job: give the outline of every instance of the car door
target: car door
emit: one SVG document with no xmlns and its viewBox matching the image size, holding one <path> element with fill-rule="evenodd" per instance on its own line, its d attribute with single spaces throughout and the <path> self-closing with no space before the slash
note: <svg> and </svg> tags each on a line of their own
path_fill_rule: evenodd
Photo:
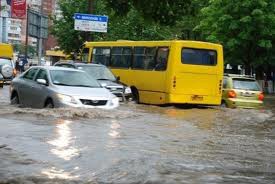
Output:
<svg viewBox="0 0 275 184">
<path fill-rule="evenodd" d="M 37 71 L 38 73 L 38 68 L 33 68 L 29 70 L 22 76 L 21 81 L 18 86 L 19 97 L 20 101 L 23 105 L 30 106 L 32 106 L 33 96 L 33 87 L 35 83 L 34 80 L 34 76 L 35 78 Z"/>
<path fill-rule="evenodd" d="M 39 84 L 37 81 L 37 79 L 42 79 L 46 80 L 47 84 L 49 84 L 49 78 L 46 70 L 44 69 L 40 69 L 37 74 L 34 81 L 35 81 L 34 85 L 33 86 L 33 97 L 32 106 L 36 108 L 43 108 L 44 106 L 45 101 L 49 94 L 48 93 L 48 87 L 47 85 Z"/>
</svg>

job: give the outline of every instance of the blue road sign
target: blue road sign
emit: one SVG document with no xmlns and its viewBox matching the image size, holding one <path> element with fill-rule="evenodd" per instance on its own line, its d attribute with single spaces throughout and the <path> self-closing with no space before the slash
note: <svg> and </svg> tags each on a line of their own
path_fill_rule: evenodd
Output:
<svg viewBox="0 0 275 184">
<path fill-rule="evenodd" d="M 107 32 L 108 16 L 95 15 L 87 14 L 76 13 L 74 14 L 75 24 L 75 30 L 85 31 L 102 32 Z"/>
</svg>

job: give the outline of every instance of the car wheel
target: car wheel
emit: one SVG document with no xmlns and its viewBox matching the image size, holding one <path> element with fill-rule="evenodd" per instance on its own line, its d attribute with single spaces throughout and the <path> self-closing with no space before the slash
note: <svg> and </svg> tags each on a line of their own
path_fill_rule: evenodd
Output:
<svg viewBox="0 0 275 184">
<path fill-rule="evenodd" d="M 20 103 L 19 100 L 18 94 L 15 92 L 12 97 L 11 100 L 11 104 L 14 105 L 18 105 Z"/>
<path fill-rule="evenodd" d="M 224 108 L 228 107 L 227 106 L 225 101 L 222 101 L 221 103 L 221 107 Z"/>
<path fill-rule="evenodd" d="M 54 105 L 52 100 L 50 99 L 48 99 L 45 104 L 45 108 L 54 108 Z"/>
</svg>

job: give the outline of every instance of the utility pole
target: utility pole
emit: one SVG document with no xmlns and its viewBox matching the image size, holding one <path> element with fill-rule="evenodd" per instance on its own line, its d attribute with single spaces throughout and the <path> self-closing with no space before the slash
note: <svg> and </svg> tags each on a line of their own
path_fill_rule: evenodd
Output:
<svg viewBox="0 0 275 184">
<path fill-rule="evenodd" d="M 27 11 L 26 26 L 26 31 L 25 46 L 25 57 L 27 60 L 28 52 L 28 39 L 29 35 L 28 37 L 29 31 L 29 4 L 27 7 Z"/>
<path fill-rule="evenodd" d="M 38 63 L 39 67 L 41 65 L 42 51 L 43 42 L 42 35 L 42 24 L 43 8 L 43 1 L 41 0 L 40 13 L 40 28 L 39 32 L 40 31 L 39 35 L 38 46 Z"/>
<path fill-rule="evenodd" d="M 95 6 L 94 0 L 88 0 L 88 12 L 89 14 L 93 14 L 94 10 L 94 4 Z M 86 32 L 86 41 L 93 41 L 93 36 L 91 32 Z"/>
</svg>

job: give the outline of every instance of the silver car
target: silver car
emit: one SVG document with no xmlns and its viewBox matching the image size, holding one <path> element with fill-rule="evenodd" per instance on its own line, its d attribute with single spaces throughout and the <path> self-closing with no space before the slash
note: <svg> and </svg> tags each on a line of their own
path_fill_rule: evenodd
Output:
<svg viewBox="0 0 275 184">
<path fill-rule="evenodd" d="M 11 104 L 20 104 L 24 106 L 36 108 L 41 108 L 45 107 L 49 108 L 58 107 L 77 107 L 94 108 L 94 107 L 107 109 L 111 109 L 115 108 L 119 106 L 119 99 L 105 88 L 101 87 L 98 82 L 83 71 L 74 69 L 64 68 L 58 67 L 42 66 L 44 67 L 32 67 L 21 75 L 13 80 L 11 84 L 10 91 L 10 96 Z"/>
</svg>

